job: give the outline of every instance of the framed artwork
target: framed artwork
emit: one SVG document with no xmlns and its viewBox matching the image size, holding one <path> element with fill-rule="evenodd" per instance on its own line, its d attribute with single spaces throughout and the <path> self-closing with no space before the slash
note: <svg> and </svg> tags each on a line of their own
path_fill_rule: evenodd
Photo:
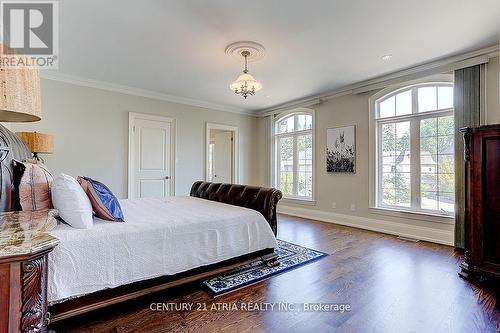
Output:
<svg viewBox="0 0 500 333">
<path fill-rule="evenodd" d="M 356 152 L 355 131 L 355 125 L 343 127 L 327 129 L 327 156 L 326 160 L 327 166 L 327 172 L 336 172 L 355 173 Z"/>
</svg>

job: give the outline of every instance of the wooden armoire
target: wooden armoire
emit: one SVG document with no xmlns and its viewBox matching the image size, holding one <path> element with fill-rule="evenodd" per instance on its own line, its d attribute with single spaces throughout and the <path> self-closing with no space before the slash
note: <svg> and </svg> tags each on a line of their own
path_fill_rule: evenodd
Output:
<svg viewBox="0 0 500 333">
<path fill-rule="evenodd" d="M 464 136 L 465 186 L 465 244 L 464 261 L 461 265 L 460 276 L 467 279 L 500 278 L 500 124 L 460 129 Z"/>
</svg>

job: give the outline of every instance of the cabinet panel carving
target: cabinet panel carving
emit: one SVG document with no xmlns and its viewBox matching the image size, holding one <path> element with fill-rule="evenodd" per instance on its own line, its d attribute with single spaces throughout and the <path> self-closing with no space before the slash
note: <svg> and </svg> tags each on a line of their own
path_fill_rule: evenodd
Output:
<svg viewBox="0 0 500 333">
<path fill-rule="evenodd" d="M 47 310 L 46 296 L 47 290 L 46 291 L 47 286 L 46 282 L 47 278 L 47 256 L 43 256 L 33 260 L 22 262 L 22 277 L 23 281 L 22 294 L 22 313 L 21 326 L 22 332 L 44 332 L 45 317 Z"/>
</svg>

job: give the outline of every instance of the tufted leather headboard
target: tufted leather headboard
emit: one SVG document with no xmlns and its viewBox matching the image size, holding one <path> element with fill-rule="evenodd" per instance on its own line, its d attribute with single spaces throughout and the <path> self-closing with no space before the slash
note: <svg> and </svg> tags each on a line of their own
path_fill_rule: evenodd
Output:
<svg viewBox="0 0 500 333">
<path fill-rule="evenodd" d="M 13 166 L 12 159 L 23 160 L 30 158 L 31 154 L 25 144 L 18 138 L 16 134 L 0 124 L 0 212 L 3 212 L 15 210 L 15 204 L 13 186 Z"/>
<path fill-rule="evenodd" d="M 233 184 L 215 183 L 200 181 L 196 181 L 191 188 L 190 196 L 211 200 L 252 209 L 258 211 L 264 216 L 271 227 L 275 235 L 277 234 L 277 227 L 276 206 L 278 202 L 282 197 L 281 191 L 273 188 L 267 188 L 254 186 Z"/>
</svg>

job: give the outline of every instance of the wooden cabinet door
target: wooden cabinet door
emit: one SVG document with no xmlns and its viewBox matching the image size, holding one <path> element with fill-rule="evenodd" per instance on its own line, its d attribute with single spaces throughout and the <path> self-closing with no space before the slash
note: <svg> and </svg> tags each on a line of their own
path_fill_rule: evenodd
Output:
<svg viewBox="0 0 500 333">
<path fill-rule="evenodd" d="M 478 170 L 481 175 L 482 181 L 482 194 L 481 207 L 483 230 L 483 259 L 484 265 L 494 269 L 500 268 L 500 133 L 496 132 L 487 132 L 479 137 L 480 148 L 482 152 L 480 170 Z"/>
</svg>

